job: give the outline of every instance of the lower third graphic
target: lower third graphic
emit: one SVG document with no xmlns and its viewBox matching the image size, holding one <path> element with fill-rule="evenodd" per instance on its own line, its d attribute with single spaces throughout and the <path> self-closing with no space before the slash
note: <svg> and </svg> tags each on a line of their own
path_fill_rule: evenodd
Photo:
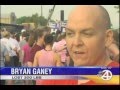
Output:
<svg viewBox="0 0 120 90">
<path fill-rule="evenodd" d="M 100 71 L 98 74 L 98 76 L 102 78 L 104 80 L 110 80 L 112 77 L 112 72 L 109 70 L 102 70 L 104 71 Z"/>
</svg>

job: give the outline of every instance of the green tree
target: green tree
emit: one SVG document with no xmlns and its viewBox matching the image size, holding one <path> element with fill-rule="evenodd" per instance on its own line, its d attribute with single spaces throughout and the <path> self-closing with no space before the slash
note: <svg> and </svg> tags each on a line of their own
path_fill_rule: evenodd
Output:
<svg viewBox="0 0 120 90">
<path fill-rule="evenodd" d="M 26 21 L 22 23 L 27 23 L 31 22 L 31 17 L 26 17 L 25 20 Z"/>
<path fill-rule="evenodd" d="M 32 17 L 28 17 L 25 16 L 18 18 L 16 22 L 18 23 L 16 24 L 28 23 L 32 20 L 29 19 Z"/>
<path fill-rule="evenodd" d="M 30 21 L 35 23 L 35 27 L 38 27 L 39 22 L 39 18 L 38 13 L 34 14 L 33 14 Z"/>
<path fill-rule="evenodd" d="M 47 20 L 44 16 L 40 16 L 36 13 L 37 14 L 33 14 L 30 18 L 30 16 L 28 17 L 24 16 L 17 19 L 17 24 L 28 23 L 34 23 L 36 28 L 37 28 L 39 24 L 42 26 L 46 26 L 47 24 Z"/>
<path fill-rule="evenodd" d="M 42 26 L 46 26 L 47 24 L 47 19 L 45 17 L 41 16 L 39 18 L 39 24 Z"/>
<path fill-rule="evenodd" d="M 24 21 L 25 23 L 25 21 L 27 17 L 25 16 L 18 18 L 16 22 L 18 23 L 16 24 L 22 24 Z"/>
</svg>

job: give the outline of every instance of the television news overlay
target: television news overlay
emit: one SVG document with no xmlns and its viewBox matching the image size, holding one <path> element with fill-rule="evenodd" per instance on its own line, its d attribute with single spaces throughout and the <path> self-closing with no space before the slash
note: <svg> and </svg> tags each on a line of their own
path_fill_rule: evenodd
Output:
<svg viewBox="0 0 120 90">
<path fill-rule="evenodd" d="M 119 85 L 119 80 L 120 72 L 118 67 L 16 67 L 18 68 L 14 67 L 2 67 L 1 66 L 0 71 L 1 77 L 0 75 L 1 80 L 54 80 L 52 79 L 57 80 L 62 80 L 60 79 L 66 80 L 67 79 L 71 80 L 69 79 L 78 80 L 92 80 L 99 84 L 107 85 L 111 84 L 110 85 L 114 84 L 112 85 Z"/>
</svg>

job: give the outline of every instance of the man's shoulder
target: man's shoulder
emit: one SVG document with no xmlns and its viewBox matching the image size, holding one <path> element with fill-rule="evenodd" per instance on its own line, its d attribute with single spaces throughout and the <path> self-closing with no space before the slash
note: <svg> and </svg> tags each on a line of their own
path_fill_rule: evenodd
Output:
<svg viewBox="0 0 120 90">
<path fill-rule="evenodd" d="M 108 66 L 117 67 L 119 67 L 120 65 L 118 62 L 114 61 L 112 61 L 112 62 L 108 64 Z"/>
</svg>

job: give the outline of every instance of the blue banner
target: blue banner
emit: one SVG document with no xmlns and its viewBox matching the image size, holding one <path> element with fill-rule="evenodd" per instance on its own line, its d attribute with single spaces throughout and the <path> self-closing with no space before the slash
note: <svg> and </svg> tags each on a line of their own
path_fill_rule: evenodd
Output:
<svg viewBox="0 0 120 90">
<path fill-rule="evenodd" d="M 3 75 L 96 75 L 103 72 L 103 71 L 108 70 L 114 75 L 120 75 L 120 70 L 119 70 L 120 68 L 114 67 L 115 68 L 111 67 L 13 67 L 9 68 L 5 67 L 1 67 L 3 68 L 0 68 L 0 74 Z"/>
</svg>

